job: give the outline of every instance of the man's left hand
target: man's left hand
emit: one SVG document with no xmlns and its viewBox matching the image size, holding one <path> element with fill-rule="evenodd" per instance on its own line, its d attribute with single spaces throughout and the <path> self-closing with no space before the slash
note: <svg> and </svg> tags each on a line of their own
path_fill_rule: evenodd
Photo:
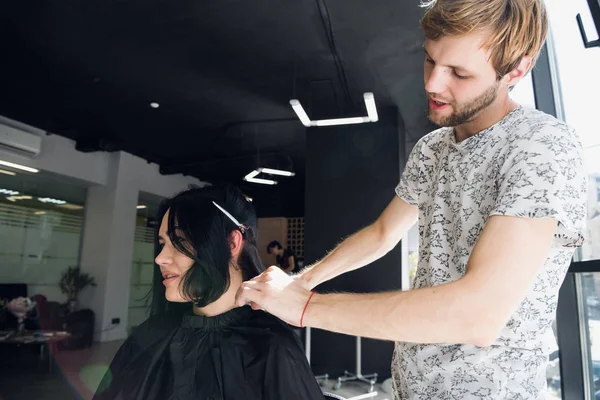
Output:
<svg viewBox="0 0 600 400">
<path fill-rule="evenodd" d="M 279 268 L 272 266 L 263 273 L 249 281 L 243 282 L 236 295 L 236 304 L 239 306 L 250 305 L 255 310 L 261 309 L 277 317 L 287 323 L 296 326 L 300 326 L 300 322 L 304 308 L 311 294 L 311 292 L 300 280 L 288 275 Z"/>
</svg>

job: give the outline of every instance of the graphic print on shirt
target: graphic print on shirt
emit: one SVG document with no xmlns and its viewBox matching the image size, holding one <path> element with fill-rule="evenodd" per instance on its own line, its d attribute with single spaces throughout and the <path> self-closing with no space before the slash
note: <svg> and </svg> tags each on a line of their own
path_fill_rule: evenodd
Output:
<svg viewBox="0 0 600 400">
<path fill-rule="evenodd" d="M 396 399 L 541 399 L 546 388 L 545 372 L 548 349 L 546 340 L 553 339 L 551 324 L 555 317 L 559 289 L 567 270 L 575 248 L 583 243 L 586 217 L 587 189 L 586 172 L 583 167 L 581 143 L 575 132 L 562 122 L 540 111 L 520 106 L 495 125 L 457 144 L 453 128 L 441 128 L 427 135 L 416 144 L 409 158 L 396 192 L 401 199 L 419 208 L 419 264 L 414 279 L 414 288 L 428 287 L 458 280 L 465 274 L 468 259 L 489 217 L 499 215 L 533 218 L 549 217 L 558 220 L 557 232 L 546 262 L 535 282 L 493 345 L 485 348 L 468 345 L 432 345 L 405 343 L 396 343 L 392 369 Z"/>
</svg>

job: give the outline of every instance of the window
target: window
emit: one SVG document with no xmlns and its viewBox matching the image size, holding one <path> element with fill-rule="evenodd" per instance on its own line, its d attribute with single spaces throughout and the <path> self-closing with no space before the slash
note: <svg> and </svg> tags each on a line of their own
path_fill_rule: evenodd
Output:
<svg viewBox="0 0 600 400">
<path fill-rule="evenodd" d="M 597 94 L 600 90 L 600 81 L 597 76 L 600 68 L 600 48 L 585 49 L 583 45 L 576 19 L 576 14 L 581 13 L 589 40 L 596 39 L 593 35 L 595 31 L 586 0 L 546 0 L 551 26 L 553 33 L 554 49 L 559 76 L 559 82 L 565 115 L 565 119 L 569 125 L 575 128 L 581 139 L 585 150 L 584 154 L 589 176 L 588 225 L 588 240 L 578 257 L 581 261 L 600 258 L 600 134 L 598 127 L 597 108 Z"/>
<path fill-rule="evenodd" d="M 575 257 L 578 261 L 600 259 L 600 135 L 598 131 L 596 98 L 600 87 L 598 72 L 600 68 L 600 48 L 585 49 L 576 20 L 576 15 L 581 14 L 590 41 L 597 38 L 586 0 L 546 0 L 553 42 L 552 51 L 554 55 L 558 72 L 557 78 L 566 122 L 578 132 L 584 148 L 584 154 L 588 175 L 588 224 L 587 241 Z M 576 292 L 578 297 L 581 338 L 582 361 L 584 373 L 584 389 L 593 398 L 600 398 L 600 273 L 584 273 L 576 279 Z M 554 398 L 561 399 L 561 386 L 557 352 L 551 355 L 547 375 L 549 387 Z M 578 337 L 568 337 L 568 341 L 579 341 Z"/>
<path fill-rule="evenodd" d="M 28 296 L 43 295 L 50 301 L 64 302 L 66 299 L 58 284 L 61 274 L 70 266 L 78 266 L 83 219 L 83 212 L 86 195 L 86 189 L 47 173 L 32 174 L 15 170 L 0 175 L 0 283 L 11 283 L 27 284 Z"/>
</svg>

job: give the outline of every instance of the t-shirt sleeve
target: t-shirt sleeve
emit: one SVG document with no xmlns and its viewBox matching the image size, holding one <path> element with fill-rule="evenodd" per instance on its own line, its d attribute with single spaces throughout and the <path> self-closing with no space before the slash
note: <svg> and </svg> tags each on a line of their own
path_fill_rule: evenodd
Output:
<svg viewBox="0 0 600 400">
<path fill-rule="evenodd" d="M 511 143 L 514 147 L 509 153 L 501 168 L 497 185 L 498 192 L 495 204 L 490 215 L 502 215 L 533 218 L 554 218 L 560 223 L 555 238 L 565 247 L 577 247 L 584 243 L 587 195 L 587 174 L 583 164 L 582 147 L 575 132 L 563 126 L 548 126 L 539 134 Z"/>
<path fill-rule="evenodd" d="M 417 206 L 419 201 L 419 182 L 422 178 L 422 172 L 419 165 L 423 143 L 423 138 L 413 147 L 411 151 L 401 177 L 399 184 L 396 186 L 395 191 L 398 196 L 407 203 L 412 205 Z"/>
</svg>

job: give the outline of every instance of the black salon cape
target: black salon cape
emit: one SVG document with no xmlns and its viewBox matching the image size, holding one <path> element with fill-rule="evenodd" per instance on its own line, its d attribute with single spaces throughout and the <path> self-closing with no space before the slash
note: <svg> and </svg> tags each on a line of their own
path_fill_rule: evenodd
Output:
<svg viewBox="0 0 600 400">
<path fill-rule="evenodd" d="M 212 318 L 193 315 L 187 315 L 178 321 L 152 318 L 140 325 L 121 347 L 100 384 L 93 399 L 100 400 L 323 400 L 323 394 L 313 375 L 297 338 L 289 327 L 270 315 L 243 307 Z"/>
</svg>

